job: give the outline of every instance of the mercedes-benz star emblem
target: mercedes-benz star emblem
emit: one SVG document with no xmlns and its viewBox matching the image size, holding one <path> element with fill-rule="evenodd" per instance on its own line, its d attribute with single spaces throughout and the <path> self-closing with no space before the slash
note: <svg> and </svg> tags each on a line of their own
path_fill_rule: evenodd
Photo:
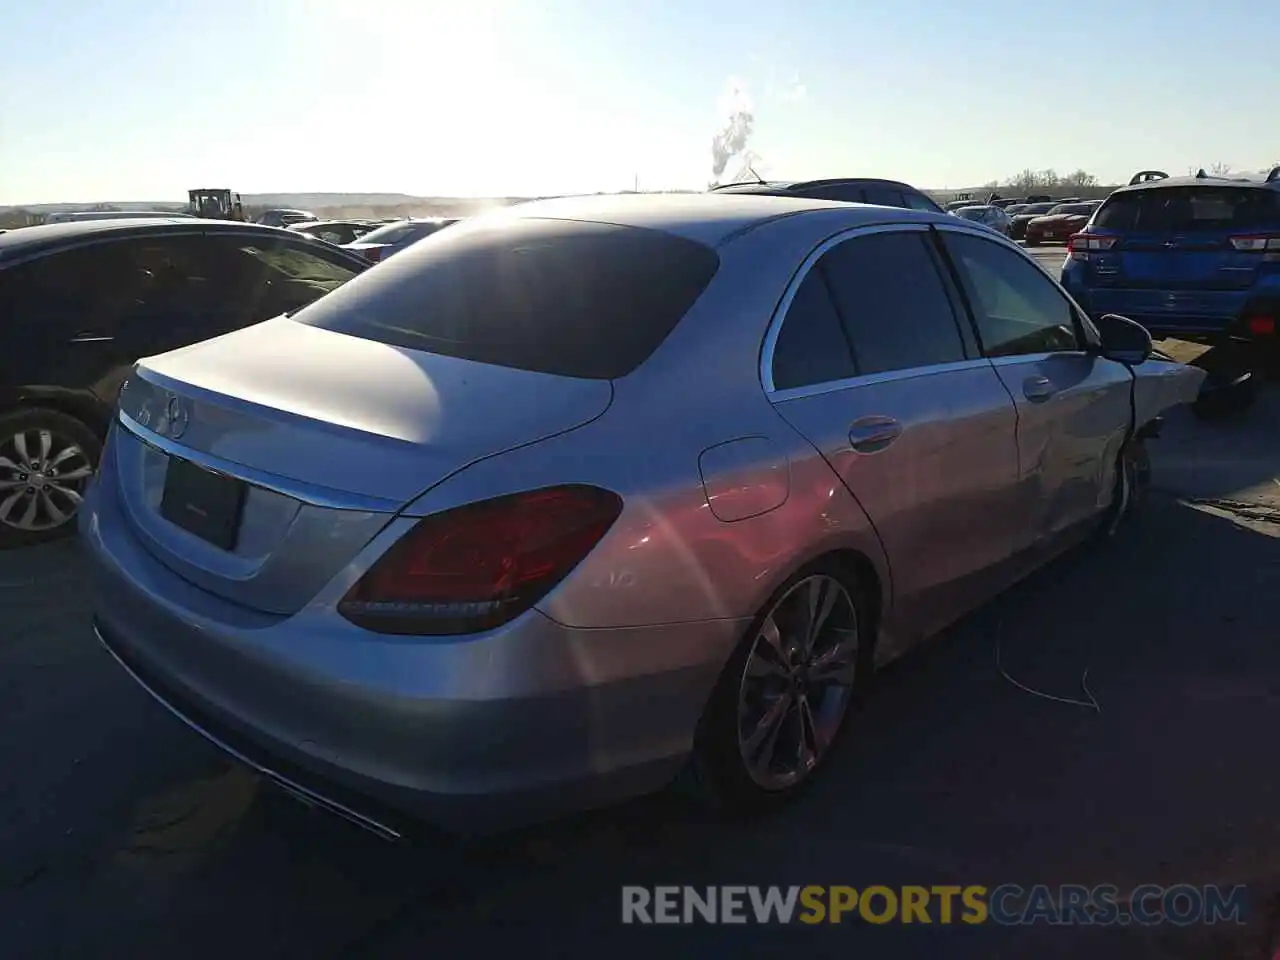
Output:
<svg viewBox="0 0 1280 960">
<path fill-rule="evenodd" d="M 177 439 L 183 435 L 188 425 L 189 417 L 185 406 L 177 396 L 169 398 L 167 409 L 168 428 L 167 433 L 170 438 Z"/>
</svg>

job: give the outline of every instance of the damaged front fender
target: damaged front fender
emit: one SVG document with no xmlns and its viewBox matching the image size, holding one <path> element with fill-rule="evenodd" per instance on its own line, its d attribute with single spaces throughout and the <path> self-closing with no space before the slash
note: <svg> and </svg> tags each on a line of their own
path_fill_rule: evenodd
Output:
<svg viewBox="0 0 1280 960">
<path fill-rule="evenodd" d="M 1135 429 L 1140 429 L 1173 407 L 1195 402 L 1205 381 L 1206 374 L 1204 370 L 1156 354 L 1143 363 L 1132 368 L 1135 379 L 1134 383 Z"/>
</svg>

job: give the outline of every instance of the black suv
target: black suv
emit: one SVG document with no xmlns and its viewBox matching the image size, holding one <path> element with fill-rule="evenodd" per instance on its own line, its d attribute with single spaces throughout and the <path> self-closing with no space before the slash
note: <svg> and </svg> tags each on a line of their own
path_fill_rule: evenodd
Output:
<svg viewBox="0 0 1280 960">
<path fill-rule="evenodd" d="M 137 359 L 183 347 L 302 307 L 368 268 L 363 259 L 301 233 L 253 224 L 186 219 L 94 220 L 23 228 L 0 234 L 0 548 L 37 543 L 69 535 L 84 486 L 95 468 L 120 386 Z"/>
<path fill-rule="evenodd" d="M 711 192 L 726 193 L 789 196 L 846 202 L 862 203 L 943 213 L 939 205 L 918 189 L 897 181 L 869 178 L 843 178 L 792 182 L 764 181 L 727 184 L 712 188 Z"/>
</svg>

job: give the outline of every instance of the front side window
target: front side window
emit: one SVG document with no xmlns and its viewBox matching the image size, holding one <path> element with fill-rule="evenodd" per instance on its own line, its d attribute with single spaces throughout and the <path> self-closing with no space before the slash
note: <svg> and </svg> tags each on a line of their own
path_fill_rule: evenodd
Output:
<svg viewBox="0 0 1280 960">
<path fill-rule="evenodd" d="M 301 244 L 279 241 L 274 239 L 258 241 L 254 238 L 235 238 L 235 245 L 241 253 L 254 259 L 264 267 L 270 277 L 292 281 L 312 287 L 318 295 L 330 292 L 348 281 L 359 272 L 358 268 L 323 256 L 317 251 Z"/>
<path fill-rule="evenodd" d="M 819 262 L 848 335 L 859 375 L 867 375 L 966 360 L 966 352 L 952 303 L 924 232 L 889 232 L 851 238 L 827 252 Z"/>
<path fill-rule="evenodd" d="M 960 275 L 973 310 L 984 353 L 988 356 L 995 357 L 1079 350 L 1080 346 L 1073 307 L 1050 277 L 1041 269 L 1001 244 L 978 237 L 949 231 L 944 233 L 945 245 Z"/>
</svg>

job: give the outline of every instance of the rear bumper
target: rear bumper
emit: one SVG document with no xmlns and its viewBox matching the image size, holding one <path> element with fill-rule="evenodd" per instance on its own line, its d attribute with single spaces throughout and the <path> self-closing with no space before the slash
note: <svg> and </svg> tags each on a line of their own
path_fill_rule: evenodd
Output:
<svg viewBox="0 0 1280 960">
<path fill-rule="evenodd" d="M 1093 283 L 1087 272 L 1087 265 L 1069 259 L 1063 268 L 1062 281 L 1064 286 L 1091 317 L 1096 318 L 1109 313 L 1119 314 L 1140 323 L 1154 334 L 1205 336 L 1228 334 L 1250 340 L 1252 335 L 1242 319 L 1247 307 L 1257 299 L 1253 290 L 1167 290 L 1142 288 L 1134 289 Z"/>
<path fill-rule="evenodd" d="M 532 610 L 504 628 L 477 636 L 444 640 L 381 637 L 353 627 L 334 614 L 309 608 L 285 619 L 255 613 L 228 603 L 180 579 L 146 552 L 124 522 L 114 496 L 95 487 L 87 499 L 80 523 L 92 568 L 96 630 L 113 657 L 153 696 L 205 737 L 298 796 L 391 838 L 422 822 L 460 833 L 489 832 L 607 803 L 660 788 L 677 772 L 689 750 L 703 705 L 743 625 L 729 621 L 609 630 L 571 630 Z"/>
</svg>

